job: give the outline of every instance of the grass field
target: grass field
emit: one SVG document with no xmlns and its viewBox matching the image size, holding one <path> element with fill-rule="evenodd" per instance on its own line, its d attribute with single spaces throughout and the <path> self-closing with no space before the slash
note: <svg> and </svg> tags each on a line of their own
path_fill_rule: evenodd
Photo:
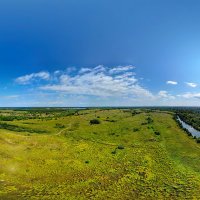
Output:
<svg viewBox="0 0 200 200">
<path fill-rule="evenodd" d="M 200 199 L 200 144 L 198 144 L 190 137 L 181 130 L 173 119 L 173 115 L 166 112 L 147 112 L 144 110 L 137 110 L 137 112 L 129 110 L 106 110 L 94 109 L 92 110 L 83 110 L 74 115 L 53 117 L 47 119 L 43 118 L 16 120 L 4 122 L 12 128 L 6 129 L 3 126 L 0 130 L 0 199 L 51 199 L 55 200 L 64 199 L 119 199 L 123 200 L 136 199 Z M 100 124 L 91 125 L 89 121 L 93 119 L 98 119 Z"/>
</svg>

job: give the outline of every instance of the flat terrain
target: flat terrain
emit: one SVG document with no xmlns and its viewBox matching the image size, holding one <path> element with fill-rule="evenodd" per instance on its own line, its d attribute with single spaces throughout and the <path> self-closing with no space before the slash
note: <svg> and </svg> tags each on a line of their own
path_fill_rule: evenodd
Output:
<svg viewBox="0 0 200 200">
<path fill-rule="evenodd" d="M 200 145 L 193 139 L 180 129 L 174 120 L 172 113 L 162 112 L 148 112 L 145 110 L 105 110 L 95 109 L 93 110 L 83 110 L 70 115 L 48 114 L 42 114 L 27 118 L 28 112 L 22 111 L 7 111 L 8 113 L 3 112 L 2 118 L 12 115 L 18 116 L 19 120 L 3 121 L 0 124 L 0 199 L 21 199 L 51 199 L 55 200 L 64 199 L 119 199 L 123 200 L 136 199 L 200 199 Z M 90 124 L 91 119 L 98 119 L 100 124 Z"/>
</svg>

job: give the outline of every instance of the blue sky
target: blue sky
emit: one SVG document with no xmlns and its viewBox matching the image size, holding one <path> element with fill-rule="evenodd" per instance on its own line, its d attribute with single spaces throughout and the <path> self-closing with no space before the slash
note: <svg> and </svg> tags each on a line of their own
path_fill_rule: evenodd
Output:
<svg viewBox="0 0 200 200">
<path fill-rule="evenodd" d="M 1 76 L 0 83 L 0 106 L 112 106 L 185 105 L 200 106 L 200 22 L 200 2 L 196 0 L 126 0 L 122 1 L 118 0 L 86 0 L 82 1 L 74 0 L 17 0 L 0 0 L 0 72 Z"/>
</svg>

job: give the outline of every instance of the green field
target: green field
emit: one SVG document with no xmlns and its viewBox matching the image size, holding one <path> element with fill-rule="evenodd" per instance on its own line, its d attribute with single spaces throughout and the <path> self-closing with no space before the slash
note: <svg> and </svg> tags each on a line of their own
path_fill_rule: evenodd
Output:
<svg viewBox="0 0 200 200">
<path fill-rule="evenodd" d="M 118 199 L 122 200 L 137 199 L 200 199 L 200 145 L 183 131 L 179 127 L 173 119 L 173 113 L 162 111 L 149 112 L 146 110 L 126 110 L 114 109 L 110 110 L 98 109 L 92 109 L 90 110 L 82 110 L 68 114 L 60 111 L 55 111 L 49 112 L 41 111 L 33 114 L 27 111 L 2 111 L 2 120 L 6 116 L 15 115 L 13 119 L 5 121 L 0 121 L 0 199 L 15 199 L 19 200 L 28 199 L 51 199 L 55 200 L 64 199 Z M 90 124 L 91 119 L 98 119 L 101 124 Z"/>
</svg>

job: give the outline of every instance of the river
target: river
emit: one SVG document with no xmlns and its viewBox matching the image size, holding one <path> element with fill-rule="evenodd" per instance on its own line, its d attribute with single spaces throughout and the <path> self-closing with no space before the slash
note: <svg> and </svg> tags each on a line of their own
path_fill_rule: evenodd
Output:
<svg viewBox="0 0 200 200">
<path fill-rule="evenodd" d="M 191 133 L 194 138 L 195 135 L 198 139 L 200 136 L 200 131 L 197 130 L 188 124 L 181 120 L 179 116 L 177 117 L 179 118 L 177 118 L 180 123 L 182 124 L 183 128 L 185 128 Z"/>
</svg>

